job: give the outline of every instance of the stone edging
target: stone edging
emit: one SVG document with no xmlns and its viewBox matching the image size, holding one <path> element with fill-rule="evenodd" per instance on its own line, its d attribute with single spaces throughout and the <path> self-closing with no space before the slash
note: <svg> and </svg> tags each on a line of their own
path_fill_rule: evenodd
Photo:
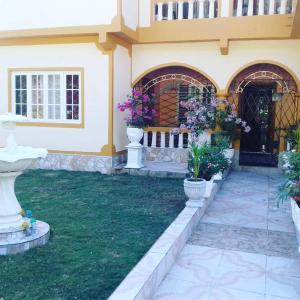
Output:
<svg viewBox="0 0 300 300">
<path fill-rule="evenodd" d="M 151 299 L 153 295 L 174 263 L 180 253 L 211 202 L 224 181 L 224 180 L 215 183 L 211 194 L 209 198 L 206 198 L 204 206 L 200 208 L 196 208 L 186 207 L 160 237 L 145 255 L 130 272 L 113 293 L 108 300 L 134 300 Z"/>
</svg>

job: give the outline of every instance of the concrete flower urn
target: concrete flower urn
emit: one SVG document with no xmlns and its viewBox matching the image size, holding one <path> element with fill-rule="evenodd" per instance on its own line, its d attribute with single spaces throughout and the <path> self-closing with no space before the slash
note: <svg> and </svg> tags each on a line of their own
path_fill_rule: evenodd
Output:
<svg viewBox="0 0 300 300">
<path fill-rule="evenodd" d="M 125 168 L 130 169 L 139 169 L 143 167 L 142 160 L 142 155 L 143 147 L 140 143 L 141 140 L 143 136 L 144 131 L 140 128 L 134 128 L 128 127 L 127 130 L 127 135 L 130 142 L 128 146 L 125 147 L 128 149 L 128 154 L 127 163 L 125 167 Z"/>
<path fill-rule="evenodd" d="M 12 254 L 25 251 L 33 247 L 46 243 L 46 237 L 50 230 L 49 225 L 43 222 L 34 222 L 36 227 L 32 235 L 25 234 L 24 223 L 29 230 L 32 226 L 30 223 L 31 220 L 21 215 L 22 209 L 15 194 L 14 187 L 16 178 L 21 175 L 23 170 L 29 168 L 38 160 L 47 156 L 47 150 L 43 149 L 18 146 L 13 135 L 13 131 L 16 126 L 16 122 L 27 121 L 24 117 L 9 114 L 0 116 L 0 121 L 2 128 L 8 132 L 7 144 L 5 148 L 0 149 L 0 255 Z"/>
<path fill-rule="evenodd" d="M 186 206 L 191 207 L 202 207 L 204 204 L 205 195 L 207 183 L 205 179 L 198 179 L 196 180 L 194 179 L 189 178 L 184 180 L 184 191 L 189 200 L 186 202 Z"/>
</svg>

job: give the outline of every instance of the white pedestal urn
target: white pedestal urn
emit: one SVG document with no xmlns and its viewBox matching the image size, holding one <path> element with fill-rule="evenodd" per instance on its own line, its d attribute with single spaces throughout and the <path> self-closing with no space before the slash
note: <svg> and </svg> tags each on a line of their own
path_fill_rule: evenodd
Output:
<svg viewBox="0 0 300 300">
<path fill-rule="evenodd" d="M 143 167 L 142 160 L 142 155 L 143 147 L 140 143 L 141 140 L 143 136 L 144 131 L 140 128 L 134 128 L 128 127 L 127 130 L 127 135 L 130 142 L 130 144 L 126 147 L 128 150 L 128 154 L 127 163 L 125 167 L 125 168 L 130 169 L 139 169 Z"/>
<path fill-rule="evenodd" d="M 204 204 L 206 188 L 207 184 L 206 180 L 202 179 L 194 180 L 196 179 L 190 179 L 190 178 L 184 180 L 184 191 L 189 200 L 186 202 L 186 206 L 189 207 L 202 207 Z"/>
</svg>

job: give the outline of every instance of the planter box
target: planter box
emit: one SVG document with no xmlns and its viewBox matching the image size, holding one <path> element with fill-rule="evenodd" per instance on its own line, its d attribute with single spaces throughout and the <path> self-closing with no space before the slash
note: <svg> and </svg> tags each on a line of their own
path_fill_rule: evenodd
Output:
<svg viewBox="0 0 300 300">
<path fill-rule="evenodd" d="M 300 254 L 300 209 L 297 203 L 292 198 L 291 200 L 292 216 L 293 221 L 295 226 L 296 236 L 297 234 L 298 246 L 298 251 Z"/>
</svg>

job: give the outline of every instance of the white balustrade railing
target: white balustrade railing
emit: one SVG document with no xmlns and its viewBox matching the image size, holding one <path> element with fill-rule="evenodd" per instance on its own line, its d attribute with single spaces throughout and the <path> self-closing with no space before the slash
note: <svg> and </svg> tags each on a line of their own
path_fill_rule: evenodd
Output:
<svg viewBox="0 0 300 300">
<path fill-rule="evenodd" d="M 285 14 L 289 14 L 293 12 L 293 6 L 294 0 L 256 0 L 258 1 L 252 0 L 237 0 L 233 8 L 233 16 L 243 16 L 264 15 Z"/>
<path fill-rule="evenodd" d="M 191 137 L 190 133 L 182 133 L 178 135 L 174 135 L 172 134 L 167 130 L 159 130 L 155 129 L 151 130 L 151 128 L 144 132 L 143 142 L 143 146 L 145 147 L 160 148 L 177 148 L 182 149 L 187 147 L 188 145 L 188 141 L 190 141 Z"/>
<path fill-rule="evenodd" d="M 195 19 L 212 18 L 216 18 L 218 13 L 218 0 L 188 0 L 184 1 L 180 0 L 174 1 L 166 1 L 162 0 L 161 3 L 159 0 L 154 3 L 155 19 L 156 21 L 171 20 Z"/>
<path fill-rule="evenodd" d="M 238 1 L 224 0 L 219 1 L 217 0 L 154 0 L 154 18 L 156 21 L 171 20 L 178 20 L 189 19 L 187 20 L 210 18 L 217 18 L 219 10 L 228 6 L 223 3 L 230 1 L 233 8 L 233 16 L 244 16 L 263 15 L 286 14 L 294 12 L 295 0 L 236 0 Z M 222 11 L 221 16 L 226 16 L 226 13 Z M 217 6 L 221 4 L 221 8 Z"/>
</svg>

